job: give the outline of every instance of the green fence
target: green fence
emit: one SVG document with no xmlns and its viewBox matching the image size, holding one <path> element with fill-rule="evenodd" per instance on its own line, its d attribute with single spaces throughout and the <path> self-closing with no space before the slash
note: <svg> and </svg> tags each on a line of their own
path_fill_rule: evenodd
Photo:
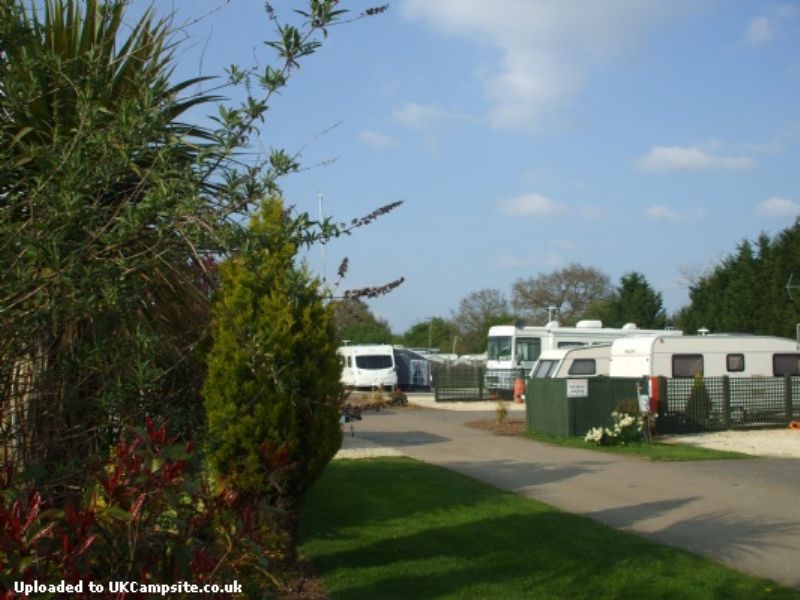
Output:
<svg viewBox="0 0 800 600">
<path fill-rule="evenodd" d="M 436 402 L 447 401 L 478 401 L 486 399 L 488 395 L 484 385 L 484 368 L 479 366 L 442 364 L 433 366 L 432 376 L 435 398 Z"/>
<path fill-rule="evenodd" d="M 664 379 L 660 385 L 664 392 L 663 399 L 659 404 L 659 431 L 665 433 L 694 431 L 785 426 L 792 421 L 800 419 L 800 377 L 786 377 L 778 378 L 756 377 L 748 378 L 708 378 L 696 381 L 692 379 Z"/>
<path fill-rule="evenodd" d="M 800 377 L 787 377 L 781 378 L 740 378 L 672 379 L 660 378 L 656 379 L 658 403 L 657 431 L 662 434 L 765 427 L 782 427 L 794 420 L 800 420 Z M 611 426 L 611 411 L 637 402 L 639 379 L 611 378 L 600 377 L 583 379 L 532 379 L 527 382 L 526 402 L 528 427 L 533 430 L 564 436 L 583 436 L 590 428 Z"/>
<path fill-rule="evenodd" d="M 523 369 L 492 370 L 490 378 L 486 377 L 486 368 L 480 365 L 446 364 L 434 365 L 432 372 L 435 401 L 474 401 L 499 399 L 512 400 L 514 396 L 513 385 L 516 378 L 524 379 L 525 373 Z M 510 383 L 511 389 L 497 389 L 495 381 L 499 378 Z"/>
<path fill-rule="evenodd" d="M 612 425 L 611 412 L 625 405 L 636 405 L 638 379 L 610 378 L 588 378 L 579 380 L 571 379 L 532 379 L 527 382 L 526 399 L 526 411 L 527 427 L 532 430 L 563 436 L 583 436 L 591 428 L 599 426 L 606 427 Z"/>
</svg>

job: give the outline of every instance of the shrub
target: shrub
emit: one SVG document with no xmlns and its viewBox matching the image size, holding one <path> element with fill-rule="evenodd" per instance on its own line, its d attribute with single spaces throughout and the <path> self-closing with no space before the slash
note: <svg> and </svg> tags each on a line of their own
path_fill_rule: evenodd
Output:
<svg viewBox="0 0 800 600">
<path fill-rule="evenodd" d="M 508 414 L 508 410 L 507 403 L 499 399 L 496 404 L 495 415 L 496 413 L 496 423 L 500 424 L 504 423 L 506 419 Z"/>
<path fill-rule="evenodd" d="M 342 443 L 339 421 L 340 376 L 332 309 L 323 302 L 316 281 L 310 279 L 306 271 L 293 265 L 299 243 L 297 225 L 285 214 L 281 200 L 269 199 L 250 223 L 253 243 L 240 254 L 220 265 L 222 291 L 214 306 L 213 342 L 208 361 L 208 374 L 203 388 L 208 424 L 208 457 L 220 484 L 242 497 L 262 498 L 287 513 L 286 530 L 294 539 L 298 512 L 306 490 L 316 480 Z"/>
<path fill-rule="evenodd" d="M 685 412 L 687 421 L 702 428 L 706 428 L 709 424 L 710 418 L 711 401 L 710 396 L 705 384 L 702 374 L 698 373 L 694 376 L 694 381 L 690 395 L 686 405 L 686 410 Z"/>
<path fill-rule="evenodd" d="M 52 584 L 85 582 L 82 597 L 98 597 L 89 593 L 88 582 L 104 585 L 111 581 L 135 581 L 139 583 L 167 585 L 185 580 L 196 584 L 241 582 L 246 597 L 264 597 L 280 587 L 279 568 L 287 543 L 272 527 L 274 510 L 265 504 L 247 503 L 229 492 L 213 493 L 204 482 L 192 444 L 176 444 L 166 434 L 166 430 L 149 420 L 145 429 L 135 430 L 116 446 L 107 464 L 96 471 L 95 484 L 76 505 L 54 505 L 42 499 L 36 487 L 26 489 L 25 482 L 13 479 L 9 468 L 0 478 L 0 588 L 13 589 L 14 582 Z M 183 598 L 181 594 L 171 593 L 168 597 Z"/>
<path fill-rule="evenodd" d="M 407 394 L 398 388 L 396 388 L 391 392 L 390 397 L 390 404 L 394 406 L 404 406 L 408 405 L 408 399 Z"/>
</svg>

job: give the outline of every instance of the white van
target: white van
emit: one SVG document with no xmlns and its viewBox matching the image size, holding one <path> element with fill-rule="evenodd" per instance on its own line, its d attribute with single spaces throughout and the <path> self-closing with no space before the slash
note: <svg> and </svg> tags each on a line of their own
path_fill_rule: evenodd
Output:
<svg viewBox="0 0 800 600">
<path fill-rule="evenodd" d="M 592 377 L 602 375 L 609 375 L 611 344 L 596 344 L 596 345 L 566 349 L 543 351 L 529 374 L 531 378 L 556 378 L 579 377 Z"/>
<path fill-rule="evenodd" d="M 718 377 L 726 375 L 736 377 L 800 375 L 800 352 L 796 340 L 767 336 L 728 334 L 714 334 L 716 335 L 675 337 L 658 335 L 654 336 L 622 338 L 614 341 L 611 346 L 609 375 L 615 377 L 665 376 L 669 378 L 694 377 L 697 372 L 705 377 Z"/>
<path fill-rule="evenodd" d="M 336 350 L 342 360 L 342 374 L 340 380 L 345 387 L 356 389 L 374 389 L 381 388 L 391 391 L 397 387 L 398 379 L 393 348 L 391 345 L 350 345 L 340 347 Z"/>
</svg>

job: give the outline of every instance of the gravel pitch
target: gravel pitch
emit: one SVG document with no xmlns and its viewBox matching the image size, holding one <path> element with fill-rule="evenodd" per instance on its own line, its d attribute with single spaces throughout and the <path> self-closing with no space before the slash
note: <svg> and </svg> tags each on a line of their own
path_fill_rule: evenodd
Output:
<svg viewBox="0 0 800 600">
<path fill-rule="evenodd" d="M 757 456 L 789 458 L 800 458 L 800 431 L 787 428 L 785 429 L 770 429 L 739 431 L 727 431 L 677 436 L 665 436 L 665 440 L 677 443 L 688 444 L 715 449 L 740 452 Z"/>
</svg>

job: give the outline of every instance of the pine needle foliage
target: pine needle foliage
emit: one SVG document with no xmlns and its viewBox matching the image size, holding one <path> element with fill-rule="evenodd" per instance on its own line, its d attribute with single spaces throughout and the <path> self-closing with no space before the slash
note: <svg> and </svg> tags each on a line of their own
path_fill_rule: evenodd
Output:
<svg viewBox="0 0 800 600">
<path fill-rule="evenodd" d="M 284 210 L 281 199 L 268 199 L 250 222 L 251 239 L 242 252 L 220 265 L 221 292 L 213 307 L 213 344 L 208 357 L 208 372 L 203 389 L 208 425 L 208 458 L 220 481 L 240 495 L 265 497 L 277 508 L 288 512 L 291 520 L 310 485 L 316 480 L 342 443 L 339 421 L 340 365 L 336 353 L 337 342 L 332 306 L 326 304 L 315 281 L 304 268 L 295 266 L 300 230 Z"/>
</svg>

